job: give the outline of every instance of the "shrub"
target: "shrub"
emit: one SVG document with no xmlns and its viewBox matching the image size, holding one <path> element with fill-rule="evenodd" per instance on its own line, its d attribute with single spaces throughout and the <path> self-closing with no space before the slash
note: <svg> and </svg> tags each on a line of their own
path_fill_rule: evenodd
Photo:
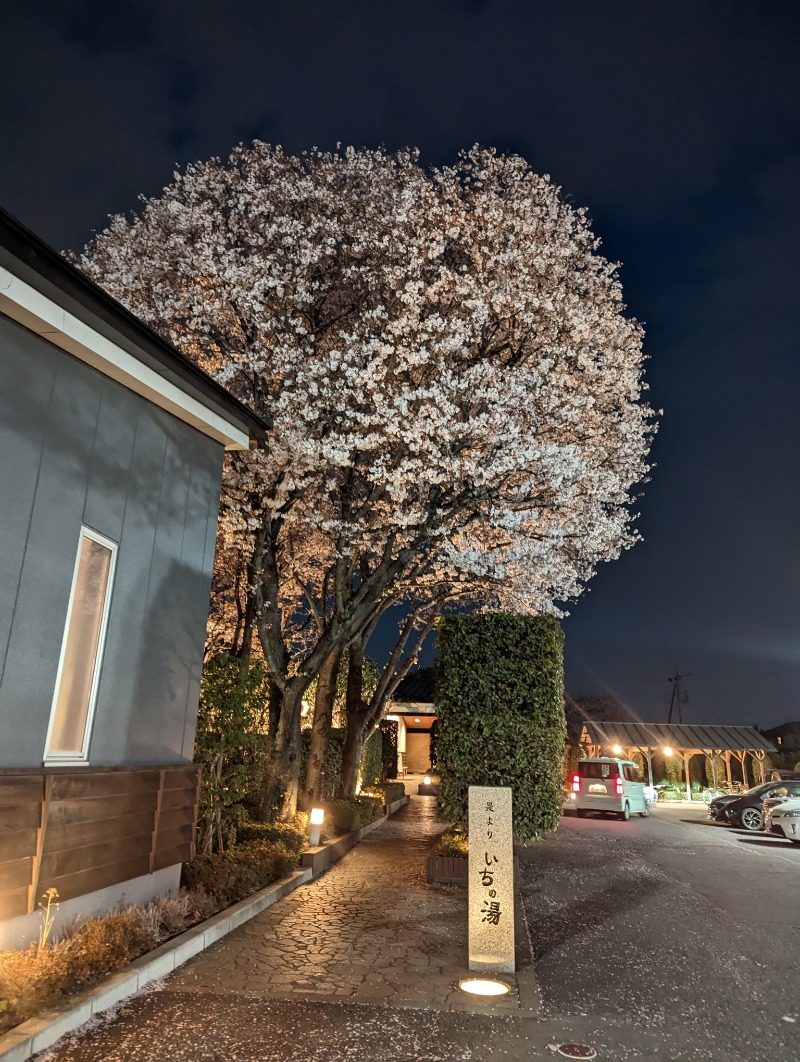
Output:
<svg viewBox="0 0 800 1062">
<path fill-rule="evenodd" d="M 402 782 L 388 782 L 380 784 L 374 784 L 362 790 L 361 796 L 373 796 L 381 800 L 384 805 L 388 805 L 405 796 L 405 788 Z"/>
<path fill-rule="evenodd" d="M 267 842 L 278 843 L 297 856 L 306 848 L 308 841 L 308 814 L 299 812 L 292 820 L 285 822 L 266 823 L 246 822 L 237 828 L 237 846 L 247 845 L 252 842 Z"/>
<path fill-rule="evenodd" d="M 514 833 L 518 840 L 529 841 L 556 828 L 562 811 L 565 732 L 563 680 L 563 634 L 557 621 L 550 616 L 530 617 L 506 613 L 443 617 L 438 623 L 439 658 L 436 701 L 441 730 L 438 745 L 438 764 L 442 786 L 441 806 L 447 819 L 464 820 L 467 814 L 467 797 L 469 785 L 508 786 L 513 790 Z"/>
<path fill-rule="evenodd" d="M 264 705 L 268 702 L 269 682 L 264 662 L 237 658 L 227 653 L 220 653 L 207 661 L 203 667 L 195 744 L 195 761 L 203 766 L 199 815 L 199 848 L 206 854 L 225 848 L 234 840 L 237 827 L 247 816 L 248 805 L 257 803 L 264 776 L 266 753 L 263 735 L 258 732 L 264 725 Z"/>
<path fill-rule="evenodd" d="M 129 908 L 106 915 L 87 919 L 62 940 L 37 952 L 33 945 L 27 950 L 0 953 L 0 1000 L 7 1004 L 0 1014 L 0 1030 L 11 1027 L 43 1009 L 54 1006 L 65 996 L 94 983 L 102 976 L 120 968 L 156 946 L 159 940 L 137 908 Z"/>
<path fill-rule="evenodd" d="M 347 833 L 365 826 L 383 816 L 383 802 L 381 798 L 360 796 L 352 800 L 340 799 L 327 802 L 328 814 L 332 820 L 333 826 L 337 834 Z"/>
<path fill-rule="evenodd" d="M 468 836 L 461 825 L 457 823 L 445 830 L 441 836 L 437 845 L 436 851 L 438 855 L 446 857 L 467 857 L 469 849 Z"/>
<path fill-rule="evenodd" d="M 253 841 L 221 853 L 209 856 L 202 855 L 183 865 L 182 884 L 189 888 L 201 887 L 224 907 L 244 898 L 292 872 L 297 867 L 297 854 L 281 843 L 265 841 Z"/>
</svg>

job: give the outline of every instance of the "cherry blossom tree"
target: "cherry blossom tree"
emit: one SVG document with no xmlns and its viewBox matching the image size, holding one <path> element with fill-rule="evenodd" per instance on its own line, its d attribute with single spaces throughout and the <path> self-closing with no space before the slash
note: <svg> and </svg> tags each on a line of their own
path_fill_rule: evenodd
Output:
<svg viewBox="0 0 800 1062">
<path fill-rule="evenodd" d="M 549 178 L 534 174 L 523 159 L 475 147 L 451 167 L 425 171 L 415 153 L 366 150 L 292 156 L 258 142 L 235 149 L 230 158 L 191 165 L 132 218 L 117 216 L 89 245 L 77 262 L 93 278 L 274 424 L 266 443 L 227 460 L 223 513 L 225 535 L 246 556 L 253 621 L 274 685 L 271 788 L 264 802 L 289 815 L 296 801 L 301 697 L 328 660 L 349 645 L 353 661 L 389 604 L 403 601 L 426 617 L 447 602 L 475 600 L 525 612 L 555 611 L 578 594 L 597 566 L 636 542 L 631 503 L 645 476 L 654 414 L 643 399 L 642 330 L 625 312 L 616 266 L 602 257 L 584 211 L 569 206 Z M 373 720 L 362 704 L 362 733 Z"/>
</svg>

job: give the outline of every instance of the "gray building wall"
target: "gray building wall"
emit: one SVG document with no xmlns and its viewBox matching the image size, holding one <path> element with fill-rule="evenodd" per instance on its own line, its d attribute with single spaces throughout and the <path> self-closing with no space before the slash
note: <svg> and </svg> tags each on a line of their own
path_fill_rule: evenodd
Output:
<svg viewBox="0 0 800 1062">
<path fill-rule="evenodd" d="M 223 460 L 222 446 L 0 314 L 0 767 L 42 764 L 81 524 L 119 543 L 89 754 L 91 765 L 191 762 Z"/>
</svg>

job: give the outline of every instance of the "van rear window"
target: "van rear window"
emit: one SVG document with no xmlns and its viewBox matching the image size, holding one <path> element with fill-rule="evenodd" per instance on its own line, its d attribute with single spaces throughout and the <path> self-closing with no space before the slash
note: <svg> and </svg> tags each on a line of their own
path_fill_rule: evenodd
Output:
<svg viewBox="0 0 800 1062">
<path fill-rule="evenodd" d="M 578 772 L 581 777 L 586 778 L 602 778 L 604 779 L 617 774 L 617 765 L 609 763 L 587 762 L 580 762 L 578 765 Z"/>
</svg>

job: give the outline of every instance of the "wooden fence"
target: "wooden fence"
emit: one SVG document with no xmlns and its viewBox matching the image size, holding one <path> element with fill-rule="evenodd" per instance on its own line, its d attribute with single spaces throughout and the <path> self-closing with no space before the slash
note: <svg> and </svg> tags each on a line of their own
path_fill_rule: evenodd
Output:
<svg viewBox="0 0 800 1062">
<path fill-rule="evenodd" d="M 41 896 L 49 887 L 57 888 L 60 900 L 68 900 L 193 858 L 199 784 L 199 767 L 167 765 L 142 767 L 13 769 L 0 770 L 0 919 L 34 912 Z"/>
</svg>

